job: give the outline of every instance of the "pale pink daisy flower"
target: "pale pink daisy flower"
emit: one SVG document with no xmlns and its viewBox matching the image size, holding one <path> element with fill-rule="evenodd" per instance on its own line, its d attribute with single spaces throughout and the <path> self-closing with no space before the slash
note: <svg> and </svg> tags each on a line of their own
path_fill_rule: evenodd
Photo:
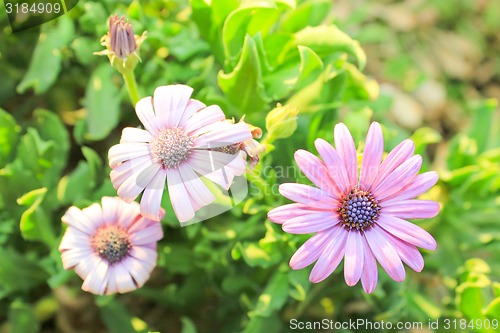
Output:
<svg viewBox="0 0 500 333">
<path fill-rule="evenodd" d="M 139 204 L 135 202 L 127 203 L 116 197 L 102 197 L 101 205 L 95 203 L 81 210 L 74 206 L 70 207 L 61 220 L 68 225 L 59 247 L 62 257 L 63 266 L 65 270 L 73 269 L 84 281 L 81 289 L 98 295 L 129 292 L 143 286 L 156 264 L 157 256 L 157 241 L 164 237 L 160 222 L 148 219 L 140 215 Z"/>
<path fill-rule="evenodd" d="M 360 280 L 365 291 L 370 294 L 376 287 L 378 278 L 377 261 L 393 280 L 399 282 L 405 280 L 405 271 L 402 261 L 417 272 L 423 270 L 424 260 L 417 247 L 434 250 L 437 246 L 433 237 L 425 230 L 405 219 L 433 218 L 439 211 L 439 204 L 433 201 L 413 199 L 431 188 L 438 180 L 437 172 L 428 172 L 417 175 L 422 163 L 422 156 L 414 155 L 414 143 L 410 140 L 405 140 L 392 150 L 383 161 L 383 137 L 380 125 L 375 122 L 369 128 L 358 180 L 358 165 L 355 144 L 347 127 L 341 123 L 334 127 L 335 149 L 323 139 L 316 139 L 315 145 L 322 159 L 304 150 L 298 150 L 295 154 L 295 159 L 300 169 L 317 187 L 290 183 L 280 185 L 279 190 L 282 195 L 295 202 L 271 210 L 268 215 L 271 221 L 281 224 L 284 231 L 296 234 L 316 233 L 303 244 L 290 259 L 291 269 L 301 269 L 317 261 L 310 274 L 310 281 L 316 283 L 326 279 L 337 267 L 344 257 L 344 276 L 347 284 L 352 287 Z"/>
<path fill-rule="evenodd" d="M 185 222 L 193 218 L 197 210 L 213 202 L 215 198 L 213 194 L 200 178 L 202 176 L 220 185 L 225 189 L 229 188 L 235 176 L 242 175 L 246 169 L 246 163 L 239 150 L 228 152 L 227 148 L 252 138 L 249 128 L 245 123 L 228 123 L 221 108 L 215 105 L 207 106 L 198 100 L 190 99 L 193 89 L 184 85 L 171 85 L 155 88 L 154 97 L 143 98 L 136 105 L 136 113 L 146 129 L 124 128 L 120 142 L 109 150 L 109 164 L 112 169 L 110 176 L 113 185 L 122 199 L 128 202 L 132 201 L 143 191 L 140 206 L 142 215 L 155 220 L 160 219 L 160 204 L 166 182 L 174 211 L 180 222 Z"/>
</svg>

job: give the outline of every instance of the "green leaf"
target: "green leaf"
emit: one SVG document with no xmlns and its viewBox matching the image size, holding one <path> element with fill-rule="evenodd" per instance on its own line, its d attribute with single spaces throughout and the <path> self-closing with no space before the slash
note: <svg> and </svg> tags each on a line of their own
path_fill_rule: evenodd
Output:
<svg viewBox="0 0 500 333">
<path fill-rule="evenodd" d="M 484 303 L 482 292 L 483 285 L 481 284 L 469 282 L 465 282 L 457 287 L 457 307 L 467 318 L 474 319 L 483 318 L 482 310 Z"/>
<path fill-rule="evenodd" d="M 252 112 L 257 112 L 263 110 L 269 101 L 265 93 L 259 57 L 255 42 L 248 34 L 245 39 L 241 56 L 237 65 L 231 73 L 226 74 L 220 71 L 218 75 L 218 82 L 221 89 L 232 103 L 238 106 L 242 114 Z"/>
<path fill-rule="evenodd" d="M 485 310 L 485 314 L 490 317 L 500 320 L 500 297 L 498 297 L 491 302 L 490 303 Z"/>
<path fill-rule="evenodd" d="M 222 32 L 222 38 L 226 57 L 232 68 L 237 59 L 237 56 L 242 48 L 245 49 L 244 43 L 248 35 L 252 36 L 258 33 L 265 37 L 271 27 L 276 21 L 279 15 L 279 9 L 273 1 L 269 0 L 243 2 L 240 7 L 229 14 L 224 24 Z"/>
<path fill-rule="evenodd" d="M 242 256 L 246 263 L 251 267 L 269 267 L 274 261 L 270 254 L 254 243 L 238 243 L 233 249 L 232 255 L 235 260 Z"/>
<path fill-rule="evenodd" d="M 93 173 L 87 162 L 83 161 L 79 161 L 77 167 L 69 174 L 62 177 L 58 184 L 57 193 L 57 197 L 61 204 L 66 204 L 75 203 L 80 200 L 87 199 L 95 183 L 92 173 Z"/>
<path fill-rule="evenodd" d="M 249 313 L 249 317 L 255 316 L 269 317 L 272 313 L 281 309 L 285 303 L 288 297 L 289 288 L 288 279 L 287 273 L 277 272 L 272 278 L 269 282 L 264 291 L 259 297 L 256 305 L 254 310 Z"/>
<path fill-rule="evenodd" d="M 45 281 L 48 276 L 42 269 L 27 259 L 22 255 L 17 253 L 12 250 L 4 248 L 0 248 L 0 299 L 12 293 L 19 291 L 27 291 Z"/>
<path fill-rule="evenodd" d="M 97 303 L 100 309 L 100 315 L 109 333 L 128 333 L 147 332 L 149 331 L 146 324 L 138 318 L 132 317 L 127 308 L 116 299 L 106 296 L 99 297 Z"/>
<path fill-rule="evenodd" d="M 183 316 L 182 318 L 181 316 L 182 328 L 181 333 L 197 333 L 197 331 L 196 327 L 192 321 L 187 317 Z"/>
<path fill-rule="evenodd" d="M 431 128 L 427 127 L 421 127 L 416 130 L 412 136 L 412 140 L 414 141 L 415 145 L 415 154 L 420 154 L 424 153 L 425 148 L 430 144 L 439 143 L 442 139 L 442 138 L 439 132 Z"/>
<path fill-rule="evenodd" d="M 18 126 L 14 118 L 7 112 L 0 108 L 0 168 L 4 166 L 10 160 L 12 152 L 13 152 L 17 144 L 19 138 L 19 134 L 21 130 L 20 126 Z"/>
<path fill-rule="evenodd" d="M 32 191 L 24 195 L 17 200 L 18 204 L 24 206 L 30 207 L 22 214 L 20 224 L 21 235 L 27 240 L 36 240 L 44 242 L 49 246 L 53 246 L 56 242 L 55 234 L 52 228 L 51 221 L 46 212 L 41 205 L 47 192 L 47 188 L 41 188 Z"/>
<path fill-rule="evenodd" d="M 307 46 L 316 52 L 320 57 L 328 55 L 335 52 L 345 52 L 355 57 L 357 61 L 358 66 L 361 70 L 365 67 L 366 61 L 366 56 L 358 41 L 354 40 L 335 26 L 333 25 L 326 26 L 311 27 L 307 27 L 295 34 L 297 45 Z"/>
<path fill-rule="evenodd" d="M 17 299 L 10 305 L 8 317 L 9 321 L 9 328 L 10 332 L 14 332 L 33 333 L 39 332 L 40 326 L 35 315 L 34 309 L 30 305 L 25 303 L 18 299 Z"/>
<path fill-rule="evenodd" d="M 42 29 L 27 72 L 17 87 L 17 93 L 23 93 L 30 88 L 34 89 L 35 94 L 41 94 L 47 91 L 56 80 L 61 69 L 62 56 L 61 49 L 69 43 L 74 38 L 74 26 L 72 20 L 67 16 L 62 16 L 53 21 L 58 25 L 48 24 L 42 25 Z"/>
<path fill-rule="evenodd" d="M 111 131 L 115 128 L 119 121 L 120 114 L 119 109 L 120 99 L 119 92 L 112 79 L 115 74 L 113 68 L 107 64 L 103 64 L 94 70 L 86 89 L 84 105 L 87 111 L 86 126 L 86 131 L 83 138 L 90 140 L 100 140 L 108 136 Z"/>
<path fill-rule="evenodd" d="M 469 135 L 476 141 L 477 153 L 479 154 L 486 150 L 487 146 L 491 146 L 495 143 L 490 142 L 492 137 L 491 129 L 494 122 L 494 114 L 498 107 L 498 101 L 495 99 L 488 99 L 475 103 L 471 103 L 470 107 L 474 113 L 473 124 Z"/>
<path fill-rule="evenodd" d="M 296 32 L 308 26 L 316 26 L 320 24 L 325 18 L 329 13 L 332 2 L 329 0 L 310 0 L 304 2 L 298 6 L 295 10 L 289 12 L 289 14 L 284 16 L 283 20 L 281 24 L 281 28 L 285 31 L 292 32 Z"/>
</svg>

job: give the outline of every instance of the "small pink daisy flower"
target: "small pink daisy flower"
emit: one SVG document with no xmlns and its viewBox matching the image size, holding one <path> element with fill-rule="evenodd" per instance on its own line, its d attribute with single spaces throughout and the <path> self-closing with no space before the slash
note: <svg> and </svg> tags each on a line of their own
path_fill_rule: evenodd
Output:
<svg viewBox="0 0 500 333">
<path fill-rule="evenodd" d="M 158 241 L 164 236 L 160 223 L 140 216 L 139 205 L 135 202 L 127 203 L 116 197 L 102 197 L 101 205 L 95 203 L 88 207 L 81 210 L 74 206 L 69 208 L 61 220 L 68 225 L 59 247 L 62 257 L 63 266 L 65 270 L 73 269 L 84 281 L 81 289 L 98 295 L 129 292 L 144 285 L 156 264 L 157 256 L 156 246 Z"/>
<path fill-rule="evenodd" d="M 380 125 L 374 121 L 369 129 L 362 160 L 359 179 L 357 157 L 354 141 L 347 127 L 341 123 L 334 127 L 335 149 L 323 139 L 316 139 L 315 145 L 322 159 L 304 150 L 298 150 L 295 154 L 295 159 L 300 169 L 317 187 L 290 183 L 280 185 L 279 190 L 282 195 L 295 202 L 270 210 L 268 217 L 273 222 L 281 224 L 284 231 L 296 234 L 316 233 L 303 244 L 290 259 L 291 269 L 301 269 L 317 261 L 310 274 L 310 282 L 318 283 L 331 275 L 344 257 L 344 276 L 347 284 L 353 287 L 360 279 L 365 292 L 370 293 L 376 288 L 378 277 L 377 260 L 392 279 L 398 282 L 405 280 L 405 272 L 402 261 L 417 272 L 423 270 L 424 260 L 417 247 L 434 251 L 437 243 L 429 233 L 406 219 L 434 218 L 439 211 L 439 204 L 433 201 L 413 199 L 431 188 L 438 180 L 437 172 L 428 172 L 417 175 L 422 163 L 422 158 L 414 153 L 414 143 L 410 140 L 405 140 L 392 150 L 383 161 L 383 137 Z"/>
<path fill-rule="evenodd" d="M 143 191 L 140 204 L 141 214 L 151 219 L 159 220 L 161 200 L 166 182 L 174 211 L 180 222 L 185 222 L 193 218 L 197 210 L 213 202 L 215 198 L 213 194 L 200 178 L 202 176 L 228 189 L 232 183 L 234 177 L 244 174 L 246 167 L 246 163 L 239 151 L 228 153 L 226 148 L 253 138 L 246 123 L 228 123 L 223 112 L 217 105 L 207 106 L 201 102 L 190 98 L 193 89 L 184 85 L 170 85 L 156 88 L 154 96 L 141 99 L 136 105 L 136 113 L 146 129 L 124 128 L 120 142 L 109 150 L 109 164 L 112 169 L 110 175 L 112 183 L 120 197 L 127 202 L 133 201 Z"/>
</svg>

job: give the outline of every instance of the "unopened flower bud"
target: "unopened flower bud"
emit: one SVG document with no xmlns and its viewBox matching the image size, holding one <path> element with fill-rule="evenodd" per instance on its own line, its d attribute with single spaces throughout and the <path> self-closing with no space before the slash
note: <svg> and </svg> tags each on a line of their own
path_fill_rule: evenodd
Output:
<svg viewBox="0 0 500 333">
<path fill-rule="evenodd" d="M 143 33 L 142 36 L 134 35 L 133 27 L 129 22 L 125 20 L 123 16 L 120 18 L 115 14 L 109 18 L 109 32 L 101 38 L 101 44 L 107 48 L 100 52 L 96 52 L 93 54 L 102 55 L 107 55 L 113 67 L 122 72 L 124 68 L 133 69 L 140 59 L 138 51 L 142 43 L 146 37 L 146 32 Z"/>
<path fill-rule="evenodd" d="M 293 134 L 297 127 L 297 116 L 299 112 L 297 108 L 286 105 L 284 106 L 278 103 L 277 107 L 268 113 L 266 120 L 266 128 L 268 132 L 268 135 L 274 139 L 281 139 L 289 137 Z"/>
</svg>

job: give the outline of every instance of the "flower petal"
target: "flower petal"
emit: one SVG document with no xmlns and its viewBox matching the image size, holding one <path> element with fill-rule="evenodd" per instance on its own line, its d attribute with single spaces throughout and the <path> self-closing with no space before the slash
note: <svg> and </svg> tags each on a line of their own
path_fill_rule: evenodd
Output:
<svg viewBox="0 0 500 333">
<path fill-rule="evenodd" d="M 335 210 L 339 205 L 338 201 L 334 198 L 328 193 L 318 188 L 307 185 L 291 183 L 287 183 L 279 185 L 279 190 L 280 194 L 291 200 L 308 206 L 314 208 Z"/>
<path fill-rule="evenodd" d="M 102 209 L 102 217 L 104 224 L 108 224 L 115 223 L 118 219 L 120 209 L 127 205 L 124 201 L 116 197 L 102 197 L 101 201 Z"/>
<path fill-rule="evenodd" d="M 327 230 L 320 232 L 314 235 L 305 242 L 294 254 L 290 260 L 289 264 L 292 269 L 297 270 L 304 268 L 310 265 L 319 258 L 325 249 L 330 240 L 336 237 L 341 230 L 341 229 L 338 225 Z"/>
<path fill-rule="evenodd" d="M 147 280 L 148 280 L 150 275 L 150 271 L 146 268 L 143 262 L 132 257 L 127 257 L 122 263 L 123 267 L 126 269 L 129 274 L 133 279 L 135 284 L 138 288 L 142 287 Z"/>
<path fill-rule="evenodd" d="M 125 180 L 121 186 L 118 189 L 117 193 L 120 198 L 127 202 L 131 202 L 148 186 L 161 167 L 160 165 L 155 163 L 145 167 L 141 172 L 135 172 L 132 176 Z"/>
<path fill-rule="evenodd" d="M 367 136 L 365 148 L 363 154 L 361 169 L 360 174 L 360 187 L 368 190 L 375 179 L 377 175 L 380 164 L 381 163 L 384 150 L 384 142 L 383 137 L 382 130 L 380 126 L 377 122 L 373 122 L 370 127 Z"/>
<path fill-rule="evenodd" d="M 365 236 L 371 250 L 374 255 L 380 264 L 388 274 L 391 278 L 397 282 L 402 282 L 405 278 L 405 271 L 402 263 L 399 256 L 395 250 L 391 245 L 388 240 L 384 238 L 382 234 L 373 227 L 365 232 Z"/>
<path fill-rule="evenodd" d="M 357 155 L 355 146 L 354 141 L 347 127 L 342 123 L 338 123 L 340 124 L 335 125 L 334 131 L 334 135 L 335 147 L 343 161 L 344 165 L 346 169 L 349 181 L 349 188 L 352 188 L 356 186 L 358 182 L 357 171 Z"/>
<path fill-rule="evenodd" d="M 332 227 L 338 223 L 338 217 L 336 213 L 332 212 L 318 212 L 302 216 L 298 216 L 286 221 L 282 225 L 282 229 L 286 232 L 294 234 L 303 234 L 319 232 Z"/>
<path fill-rule="evenodd" d="M 206 105 L 200 101 L 199 101 L 195 99 L 190 99 L 182 116 L 179 122 L 179 125 L 184 128 L 184 127 L 188 120 L 189 119 L 195 114 L 205 108 L 206 108 Z"/>
<path fill-rule="evenodd" d="M 422 164 L 422 159 L 420 155 L 415 155 L 403 163 L 398 167 L 389 175 L 388 175 L 384 181 L 377 186 L 373 192 L 374 195 L 379 201 L 397 192 L 414 180 Z"/>
<path fill-rule="evenodd" d="M 438 180 L 438 174 L 434 171 L 430 171 L 417 175 L 413 181 L 409 184 L 399 191 L 386 197 L 381 202 L 385 203 L 402 200 L 410 199 L 415 198 L 424 193 L 434 186 Z"/>
<path fill-rule="evenodd" d="M 59 246 L 59 251 L 68 250 L 75 248 L 81 249 L 86 248 L 90 249 L 89 234 L 88 234 L 73 226 L 69 226 L 66 230 Z"/>
<path fill-rule="evenodd" d="M 371 185 L 370 190 L 375 189 L 381 183 L 385 182 L 386 177 L 391 174 L 394 170 L 411 157 L 413 156 L 414 150 L 414 142 L 408 139 L 402 142 L 391 151 L 379 167 L 378 174 Z"/>
<path fill-rule="evenodd" d="M 181 222 L 185 222 L 193 218 L 195 214 L 192 206 L 190 202 L 190 197 L 183 183 L 178 169 L 167 169 L 167 184 L 171 202 L 174 212 L 179 220 Z"/>
<path fill-rule="evenodd" d="M 120 141 L 121 144 L 130 143 L 149 143 L 153 137 L 150 132 L 147 131 L 142 129 L 136 128 L 127 127 L 122 130 L 122 133 Z"/>
<path fill-rule="evenodd" d="M 216 105 L 211 105 L 201 110 L 190 117 L 185 124 L 184 129 L 188 134 L 193 135 L 203 134 L 204 132 L 199 130 L 206 126 L 216 122 L 225 120 L 226 119 L 224 114 L 220 107 Z M 198 133 L 192 133 L 196 131 Z"/>
<path fill-rule="evenodd" d="M 377 286 L 378 276 L 378 269 L 377 265 L 376 260 L 371 250 L 365 237 L 363 237 L 364 247 L 365 252 L 364 253 L 364 261 L 363 272 L 361 278 L 362 285 L 365 292 L 369 294 L 373 292 Z"/>
<path fill-rule="evenodd" d="M 194 171 L 186 163 L 182 163 L 184 164 L 179 165 L 179 172 L 183 183 L 189 195 L 199 206 L 203 207 L 211 203 L 215 200 L 215 196 L 213 194 Z"/>
<path fill-rule="evenodd" d="M 158 123 L 161 128 L 173 128 L 181 126 L 180 121 L 182 118 L 193 91 L 191 87 L 184 85 L 177 84 L 177 85 L 160 86 L 155 89 L 153 103 L 154 101 L 154 107 Z"/>
<path fill-rule="evenodd" d="M 93 250 L 88 245 L 86 249 L 75 248 L 63 251 L 61 255 L 63 266 L 64 269 L 67 270 L 72 269 L 78 265 L 81 261 L 86 260 L 93 254 Z M 88 237 L 87 240 L 88 243 Z"/>
<path fill-rule="evenodd" d="M 155 222 L 139 230 L 134 231 L 129 237 L 130 243 L 135 246 L 140 245 L 144 245 L 148 244 L 153 243 L 159 240 L 163 237 L 163 231 L 160 222 Z M 144 220 L 139 220 L 138 223 L 144 223 Z"/>
<path fill-rule="evenodd" d="M 237 123 L 233 125 L 229 126 L 225 125 L 221 121 L 219 128 L 210 131 L 201 135 L 195 139 L 193 144 L 194 148 L 213 148 L 225 146 L 243 142 L 243 141 L 251 139 L 252 137 L 251 133 L 248 127 L 245 123 Z"/>
<path fill-rule="evenodd" d="M 384 213 L 398 218 L 405 219 L 417 219 L 430 218 L 434 217 L 439 213 L 440 207 L 438 203 L 434 201 L 428 200 L 418 200 L 415 199 L 411 200 L 394 201 L 389 203 L 385 203 L 383 206 Z"/>
<path fill-rule="evenodd" d="M 364 261 L 364 254 L 365 250 L 364 248 L 363 237 L 360 232 L 356 231 L 349 231 L 348 234 L 344 259 L 344 276 L 346 283 L 350 286 L 354 286 L 358 282 L 361 277 L 363 271 Z"/>
<path fill-rule="evenodd" d="M 331 238 L 328 244 L 311 271 L 309 278 L 311 282 L 316 283 L 320 282 L 327 278 L 338 266 L 344 255 L 346 241 L 348 232 L 344 229 L 341 228 L 340 230 L 334 238 Z"/>
<path fill-rule="evenodd" d="M 119 291 L 118 290 L 116 282 L 116 271 L 114 266 L 110 266 L 108 269 L 108 283 L 105 292 L 105 294 L 110 295 L 115 293 Z"/>
<path fill-rule="evenodd" d="M 123 162 L 137 158 L 150 155 L 150 149 L 148 143 L 125 143 L 115 145 L 110 148 L 108 153 L 109 165 L 112 168 L 114 168 Z"/>
<path fill-rule="evenodd" d="M 160 167 L 159 169 L 148 186 L 145 189 L 141 199 L 140 206 L 141 215 L 148 218 L 156 221 L 160 221 L 162 215 L 161 210 L 161 201 L 165 187 L 166 175 L 166 170 Z"/>
<path fill-rule="evenodd" d="M 242 159 L 240 155 L 233 155 L 215 151 L 199 150 L 193 150 L 190 154 L 188 163 L 196 173 L 209 179 L 213 182 L 221 186 L 227 190 L 232 183 L 235 175 L 240 175 L 244 173 L 246 168 L 246 162 Z"/>
<path fill-rule="evenodd" d="M 113 187 L 117 189 L 129 178 L 133 176 L 135 172 L 139 173 L 143 171 L 148 165 L 152 164 L 152 161 L 149 155 L 144 156 L 140 157 L 129 160 L 122 163 L 113 168 L 110 173 L 110 177 Z"/>
<path fill-rule="evenodd" d="M 376 223 L 394 236 L 402 240 L 419 247 L 430 250 L 435 250 L 437 246 L 436 242 L 432 236 L 426 231 L 420 227 L 416 225 L 405 220 L 394 217 L 383 213 L 379 217 Z"/>
<path fill-rule="evenodd" d="M 82 286 L 82 290 L 92 293 L 98 295 L 103 295 L 108 282 L 108 264 L 104 260 L 100 260 L 93 268 L 87 276 L 84 281 Z"/>
<path fill-rule="evenodd" d="M 350 190 L 350 183 L 347 172 L 342 159 L 339 154 L 329 143 L 322 139 L 315 139 L 315 146 L 322 159 L 323 159 L 328 170 L 330 176 L 334 181 L 336 185 L 342 193 L 348 193 Z"/>
<path fill-rule="evenodd" d="M 135 107 L 136 113 L 139 119 L 146 129 L 153 135 L 155 135 L 161 127 L 160 127 L 159 123 L 156 118 L 153 108 L 153 104 L 152 97 L 148 96 L 138 101 Z"/>
<path fill-rule="evenodd" d="M 269 220 L 275 223 L 281 224 L 286 221 L 299 216 L 310 215 L 308 214 L 321 212 L 321 210 L 316 209 L 312 209 L 311 207 L 298 203 L 288 204 L 274 208 L 267 214 Z"/>
<path fill-rule="evenodd" d="M 341 196 L 340 190 L 335 186 L 334 182 L 330 179 L 329 174 L 326 167 L 322 161 L 317 157 L 311 153 L 307 151 L 303 150 L 297 150 L 294 155 L 296 162 L 300 169 L 308 179 L 309 179 L 317 186 L 321 189 L 329 193 L 338 200 Z"/>
<path fill-rule="evenodd" d="M 81 210 L 74 206 L 71 206 L 66 212 L 61 219 L 65 223 L 83 232 L 88 235 L 92 235 L 95 231 L 93 227 L 94 224 L 89 220 L 87 215 L 84 214 Z"/>
<path fill-rule="evenodd" d="M 134 290 L 138 288 L 137 287 L 134 282 L 130 274 L 122 262 L 121 262 L 114 265 L 115 269 L 116 285 L 119 292 L 120 293 L 126 293 Z"/>
<path fill-rule="evenodd" d="M 420 252 L 415 246 L 403 241 L 399 238 L 395 237 L 386 231 L 381 229 L 382 232 L 386 238 L 391 244 L 398 254 L 402 261 L 408 265 L 411 268 L 417 272 L 423 271 L 424 264 L 424 260 Z"/>
</svg>

